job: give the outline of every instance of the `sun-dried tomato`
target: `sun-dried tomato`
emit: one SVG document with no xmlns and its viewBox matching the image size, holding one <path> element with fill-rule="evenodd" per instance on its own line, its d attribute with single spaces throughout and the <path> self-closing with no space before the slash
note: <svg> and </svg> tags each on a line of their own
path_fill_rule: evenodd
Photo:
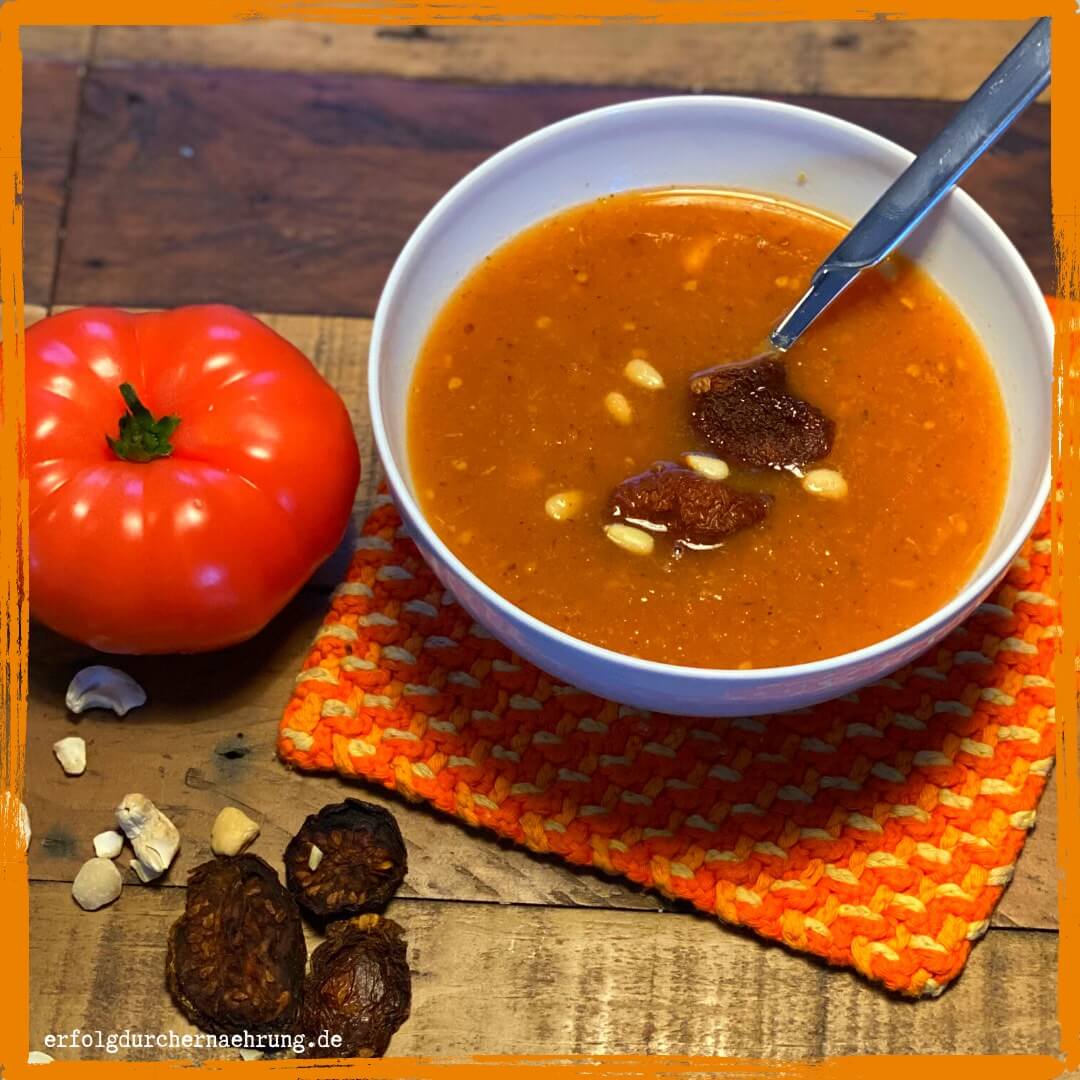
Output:
<svg viewBox="0 0 1080 1080">
<path fill-rule="evenodd" d="M 653 531 L 664 532 L 682 546 L 699 547 L 715 546 L 729 535 L 763 521 L 773 500 L 769 495 L 746 492 L 669 462 L 657 462 L 649 470 L 621 482 L 612 493 L 608 509 L 614 518 Z"/>
<path fill-rule="evenodd" d="M 786 368 L 780 357 L 765 356 L 746 362 L 721 366 L 696 374 L 690 381 L 692 400 L 691 417 L 695 427 L 723 458 L 749 465 L 777 469 L 803 466 L 826 456 L 831 449 L 836 425 L 816 407 L 788 392 Z"/>
<path fill-rule="evenodd" d="M 300 915 L 295 900 L 281 884 L 275 871 L 258 856 L 246 854 L 204 863 L 189 874 L 184 912 L 172 927 L 169 938 L 166 971 L 167 986 L 181 1011 L 199 1027 L 214 1033 L 291 1033 L 298 1021 L 307 954 Z"/>
<path fill-rule="evenodd" d="M 333 804 L 308 817 L 285 851 L 286 883 L 302 907 L 313 917 L 319 920 L 355 915 L 383 907 L 402 883 L 407 869 L 407 854 L 400 830 L 394 817 L 382 807 L 350 798 L 339 804 Z"/>
<path fill-rule="evenodd" d="M 410 1015 L 411 980 L 402 928 L 387 918 L 369 914 L 330 923 L 327 938 L 312 954 L 311 970 L 305 982 L 301 1028 L 308 1042 L 307 1057 L 376 1057 L 384 1054 L 394 1033 Z M 335 1047 L 318 1045 L 323 1032 L 341 1037 L 341 1045 Z"/>
</svg>

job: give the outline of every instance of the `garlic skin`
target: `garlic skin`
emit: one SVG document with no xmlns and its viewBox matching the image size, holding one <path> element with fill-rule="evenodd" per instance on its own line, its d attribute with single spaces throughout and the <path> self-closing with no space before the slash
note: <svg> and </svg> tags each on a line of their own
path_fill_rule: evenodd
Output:
<svg viewBox="0 0 1080 1080">
<path fill-rule="evenodd" d="M 132 709 L 145 705 L 147 698 L 144 689 L 130 676 L 118 669 L 102 665 L 93 665 L 78 671 L 69 685 L 66 695 L 66 706 L 72 713 L 80 713 L 94 708 L 110 709 L 122 718 Z"/>
<path fill-rule="evenodd" d="M 72 776 L 82 775 L 86 767 L 86 743 L 80 736 L 70 736 L 62 739 L 53 744 L 53 752 L 67 775 Z"/>
<path fill-rule="evenodd" d="M 212 850 L 216 855 L 230 856 L 240 854 L 260 833 L 259 825 L 236 807 L 225 807 L 219 812 L 212 828 L 211 843 Z"/>
<path fill-rule="evenodd" d="M 126 796 L 116 809 L 116 818 L 121 830 L 131 843 L 136 856 L 133 868 L 143 882 L 156 879 L 165 873 L 175 857 L 180 845 L 180 836 L 176 827 L 145 795 L 134 793 Z"/>
<path fill-rule="evenodd" d="M 123 835 L 113 830 L 107 830 L 96 835 L 93 840 L 93 845 L 98 858 L 115 859 L 120 855 L 123 845 Z"/>
<path fill-rule="evenodd" d="M 99 909 L 115 901 L 120 895 L 123 883 L 119 870 L 111 860 L 102 858 L 93 858 L 84 863 L 76 876 L 72 885 L 72 895 L 75 900 L 84 910 L 91 911 Z"/>
</svg>

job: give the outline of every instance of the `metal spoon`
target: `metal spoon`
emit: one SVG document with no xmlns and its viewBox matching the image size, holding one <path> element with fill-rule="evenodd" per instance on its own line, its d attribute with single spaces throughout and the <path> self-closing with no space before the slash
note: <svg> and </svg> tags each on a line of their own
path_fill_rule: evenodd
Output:
<svg viewBox="0 0 1080 1080">
<path fill-rule="evenodd" d="M 919 155 L 859 221 L 813 275 L 807 292 L 769 335 L 774 351 L 787 351 L 817 317 L 865 269 L 879 263 L 900 244 L 954 185 L 977 158 L 983 154 L 1050 81 L 1050 19 L 1044 16 L 1031 29 L 924 151 Z"/>
</svg>

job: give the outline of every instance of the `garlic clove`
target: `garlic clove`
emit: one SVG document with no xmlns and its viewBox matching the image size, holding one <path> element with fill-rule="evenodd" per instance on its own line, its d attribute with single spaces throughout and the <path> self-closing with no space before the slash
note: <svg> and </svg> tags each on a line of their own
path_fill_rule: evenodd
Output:
<svg viewBox="0 0 1080 1080">
<path fill-rule="evenodd" d="M 55 1059 L 50 1055 L 44 1052 L 35 1050 L 29 1052 L 27 1062 L 30 1065 L 52 1063 Z"/>
<path fill-rule="evenodd" d="M 180 844 L 180 836 L 176 827 L 144 794 L 128 794 L 116 809 L 116 818 L 121 829 L 131 843 L 136 856 L 132 866 L 142 881 L 148 881 L 163 875 L 175 857 Z"/>
<path fill-rule="evenodd" d="M 216 855 L 230 856 L 238 854 L 246 848 L 258 835 L 260 831 L 259 826 L 240 810 L 234 807 L 225 807 L 219 812 L 212 828 L 211 843 L 212 850 Z"/>
<path fill-rule="evenodd" d="M 78 713 L 95 708 L 110 709 L 121 717 L 134 708 L 144 705 L 147 699 L 144 689 L 130 676 L 118 669 L 102 665 L 93 665 L 78 671 L 69 685 L 66 696 L 66 705 L 71 712 Z"/>
<path fill-rule="evenodd" d="M 129 866 L 143 884 L 149 883 L 161 875 L 156 873 L 145 865 L 138 859 L 133 859 L 129 861 Z"/>
<path fill-rule="evenodd" d="M 113 830 L 107 830 L 96 835 L 93 840 L 95 852 L 99 858 L 114 859 L 120 855 L 123 845 L 123 835 Z"/>
<path fill-rule="evenodd" d="M 86 767 L 86 745 L 84 740 L 77 736 L 70 736 L 62 739 L 53 744 L 53 752 L 67 775 L 78 776 L 84 772 Z"/>
<path fill-rule="evenodd" d="M 77 874 L 72 885 L 72 895 L 75 900 L 84 910 L 93 911 L 112 903 L 120 896 L 123 882 L 119 870 L 111 860 L 103 858 L 93 858 L 84 863 Z"/>
</svg>

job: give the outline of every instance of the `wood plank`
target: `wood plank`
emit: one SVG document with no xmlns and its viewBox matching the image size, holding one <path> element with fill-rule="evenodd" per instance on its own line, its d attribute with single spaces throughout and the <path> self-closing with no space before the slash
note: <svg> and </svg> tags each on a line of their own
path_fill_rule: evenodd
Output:
<svg viewBox="0 0 1080 1080">
<path fill-rule="evenodd" d="M 596 91 L 568 89 L 485 90 L 445 85 L 436 87 L 394 80 L 259 73 L 113 70 L 95 72 L 88 80 L 69 236 L 57 299 L 61 303 L 119 302 L 151 307 L 224 299 L 254 310 L 370 315 L 391 263 L 411 230 L 444 191 L 494 150 L 532 129 L 592 106 Z M 630 91 L 607 91 L 603 101 L 634 97 Z"/>
<path fill-rule="evenodd" d="M 94 28 L 89 26 L 24 26 L 20 29 L 20 44 L 25 59 L 47 59 L 85 62 L 89 59 L 93 37 Z"/>
<path fill-rule="evenodd" d="M 27 303 L 46 304 L 50 303 L 68 177 L 75 137 L 81 71 L 77 63 L 29 59 L 24 65 L 23 165 L 24 169 L 24 289 Z"/>
<path fill-rule="evenodd" d="M 378 27 L 278 21 L 207 27 L 102 27 L 95 59 L 108 64 L 154 64 L 373 74 L 492 83 L 540 82 L 621 85 L 661 85 L 679 89 L 758 93 L 799 93 L 964 100 L 1025 31 L 1027 22 L 964 21 L 962 29 L 950 21 L 823 21 L 818 22 L 651 25 L 622 21 L 579 27 L 448 26 L 426 27 Z M 963 49 L 956 48 L 958 33 L 963 35 Z"/>
<path fill-rule="evenodd" d="M 121 723 L 96 712 L 77 722 L 67 716 L 62 693 L 77 668 L 101 657 L 36 627 L 31 647 L 31 713 L 27 796 L 36 832 L 30 875 L 39 880 L 70 880 L 91 851 L 92 835 L 111 823 L 111 809 L 133 784 L 152 784 L 184 830 L 185 846 L 168 883 L 182 883 L 188 869 L 206 857 L 210 824 L 221 806 L 231 802 L 245 806 L 265 827 L 259 851 L 273 862 L 306 814 L 357 789 L 333 777 L 300 777 L 283 769 L 274 754 L 277 719 L 327 602 L 324 590 L 339 581 L 351 555 L 349 537 L 314 577 L 313 585 L 253 643 L 215 656 L 170 659 L 132 658 L 119 662 L 149 689 L 152 705 Z M 657 910 L 667 902 L 624 883 L 570 868 L 516 849 L 415 806 L 362 787 L 363 796 L 388 806 L 402 821 L 414 869 L 410 886 L 418 896 L 536 904 L 571 904 Z M 304 352 L 342 395 L 352 416 L 364 458 L 364 473 L 354 517 L 357 525 L 368 511 L 378 483 L 365 388 L 369 320 L 267 315 L 261 317 Z M 993 918 L 996 925 L 1049 929 L 1057 925 L 1055 802 L 1052 782 L 1014 880 Z M 84 778 L 64 778 L 51 754 L 51 743 L 77 729 L 89 743 L 90 766 Z M 164 754 L 178 731 L 184 732 L 185 750 L 177 761 Z M 43 312 L 27 309 L 28 323 Z"/>
<path fill-rule="evenodd" d="M 61 303 L 123 303 L 158 307 L 217 299 L 262 311 L 371 315 L 391 263 L 417 221 L 448 187 L 490 153 L 530 130 L 585 109 L 648 95 L 641 91 L 615 87 L 483 87 L 337 75 L 160 69 L 106 69 L 90 74 L 57 299 Z M 1047 289 L 1053 277 L 1049 200 L 1049 109 L 1038 105 L 1029 110 L 989 156 L 975 166 L 966 185 L 1002 223 Z M 916 149 L 931 138 L 954 110 L 950 103 L 821 97 L 786 98 L 866 125 Z"/>
<path fill-rule="evenodd" d="M 966 973 L 939 1000 L 914 1003 L 889 996 L 849 972 L 836 971 L 691 915 L 542 908 L 404 900 L 392 902 L 389 912 L 407 931 L 410 965 L 414 971 L 412 1016 L 391 1044 L 393 1055 L 617 1053 L 692 1054 L 796 1059 L 867 1053 L 1053 1053 L 1057 1046 L 1055 1000 L 1056 934 L 992 930 L 974 951 Z M 93 914 L 77 909 L 66 886 L 37 884 L 31 892 L 31 1048 L 42 1048 L 45 1032 L 106 1031 L 194 1032 L 170 1002 L 162 983 L 167 929 L 183 907 L 183 891 L 129 885 L 115 905 Z M 169 1056 L 157 1050 L 121 1052 L 115 1060 Z M 54 1049 L 57 1059 L 79 1056 L 70 1050 Z"/>
</svg>

